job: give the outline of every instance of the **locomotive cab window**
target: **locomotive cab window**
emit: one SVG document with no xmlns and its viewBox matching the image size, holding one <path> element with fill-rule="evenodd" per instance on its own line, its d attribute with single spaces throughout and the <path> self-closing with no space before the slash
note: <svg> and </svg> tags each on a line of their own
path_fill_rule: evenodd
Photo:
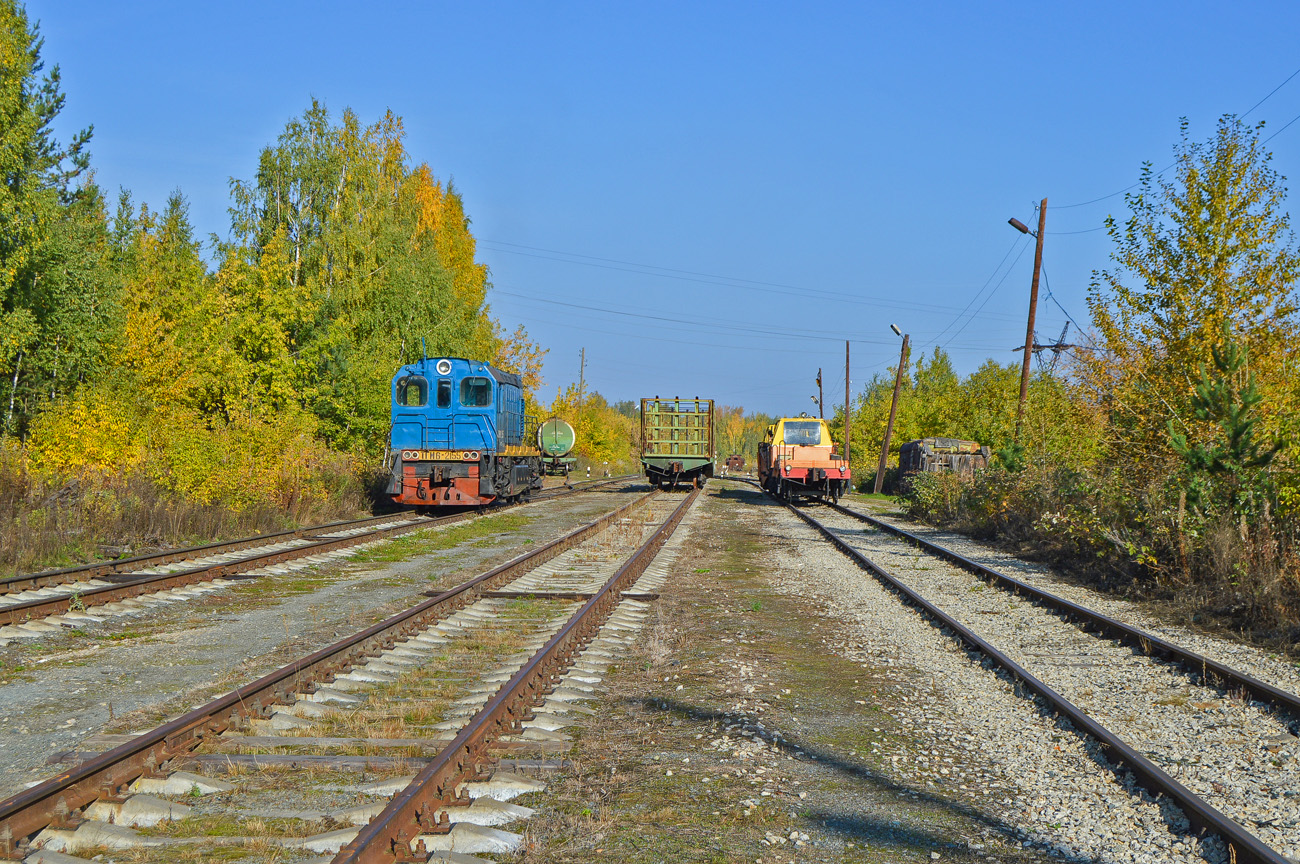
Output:
<svg viewBox="0 0 1300 864">
<path fill-rule="evenodd" d="M 451 406 L 452 384 L 449 379 L 439 379 L 437 389 L 437 408 L 448 408 Z"/>
<path fill-rule="evenodd" d="M 790 445 L 816 446 L 821 444 L 821 422 L 815 421 L 785 421 L 783 429 L 783 444 Z"/>
<path fill-rule="evenodd" d="M 464 407 L 489 407 L 492 403 L 491 385 L 489 379 L 482 377 L 467 377 L 461 380 L 460 395 L 460 404 Z"/>
<path fill-rule="evenodd" d="M 396 400 L 399 405 L 407 407 L 422 407 L 427 404 L 428 390 L 428 382 L 421 376 L 407 376 L 400 379 L 396 385 Z"/>
</svg>

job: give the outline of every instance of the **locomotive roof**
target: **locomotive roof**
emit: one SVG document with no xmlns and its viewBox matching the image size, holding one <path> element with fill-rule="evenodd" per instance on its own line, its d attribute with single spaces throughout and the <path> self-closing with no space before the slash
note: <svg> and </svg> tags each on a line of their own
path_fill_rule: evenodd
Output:
<svg viewBox="0 0 1300 864">
<path fill-rule="evenodd" d="M 500 370 L 488 364 L 487 368 L 495 380 L 502 384 L 511 385 L 517 387 L 522 387 L 522 379 L 519 375 Z"/>
<path fill-rule="evenodd" d="M 522 379 L 519 375 L 501 370 L 484 361 L 478 361 L 460 357 L 448 357 L 430 358 L 426 357 L 418 361 L 402 366 L 398 371 L 399 375 L 408 370 L 424 372 L 424 367 L 439 360 L 444 359 L 452 361 L 459 361 L 470 365 L 472 371 L 477 371 L 472 368 L 478 366 L 484 368 L 498 383 L 522 388 Z"/>
</svg>

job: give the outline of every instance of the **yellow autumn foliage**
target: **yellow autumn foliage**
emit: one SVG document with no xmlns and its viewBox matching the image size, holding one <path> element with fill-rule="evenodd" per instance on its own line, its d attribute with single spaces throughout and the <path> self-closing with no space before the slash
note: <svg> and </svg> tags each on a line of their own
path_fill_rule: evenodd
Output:
<svg viewBox="0 0 1300 864">
<path fill-rule="evenodd" d="M 97 390 L 83 388 L 74 396 L 57 403 L 36 417 L 32 424 L 27 450 L 33 467 L 44 474 L 72 475 L 90 471 L 101 473 L 121 472 L 138 466 L 144 461 L 146 452 L 129 420 L 121 414 L 120 408 Z"/>
</svg>

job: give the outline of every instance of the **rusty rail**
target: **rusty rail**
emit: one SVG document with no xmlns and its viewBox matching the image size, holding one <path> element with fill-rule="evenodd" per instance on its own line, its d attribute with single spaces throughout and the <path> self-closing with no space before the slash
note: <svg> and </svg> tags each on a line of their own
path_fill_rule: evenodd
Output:
<svg viewBox="0 0 1300 864">
<path fill-rule="evenodd" d="M 15 854 L 20 843 L 46 827 L 77 823 L 80 810 L 100 797 L 118 795 L 136 778 L 162 770 L 171 760 L 189 753 L 206 739 L 246 723 L 253 716 L 268 716 L 273 705 L 286 702 L 291 694 L 310 691 L 411 634 L 475 601 L 484 594 L 578 545 L 658 495 L 653 491 L 590 523 L 358 633 L 288 665 L 107 752 L 94 757 L 0 803 L 0 854 Z"/>
<path fill-rule="evenodd" d="M 1083 624 L 1120 643 L 1135 647 L 1147 655 L 1177 664 L 1187 672 L 1205 679 L 1214 678 L 1223 689 L 1245 691 L 1258 701 L 1289 713 L 1292 725 L 1300 721 L 1300 696 L 1282 689 L 1177 645 L 1162 638 L 1031 585 L 888 523 L 838 505 L 827 505 L 836 511 L 906 540 L 1002 588 L 1024 596 L 1039 605 Z"/>
<path fill-rule="evenodd" d="M 422 842 L 413 850 L 410 844 L 422 833 L 445 833 L 450 827 L 444 813 L 441 820 L 434 816 L 439 807 L 457 802 L 457 788 L 462 781 L 482 775 L 489 760 L 488 749 L 492 742 L 504 735 L 517 733 L 531 712 L 560 679 L 565 669 L 600 629 L 620 600 L 622 591 L 635 582 L 674 531 L 700 493 L 695 489 L 683 500 L 663 524 L 569 620 L 497 693 L 437 756 L 333 859 L 333 864 L 384 864 L 427 859 Z"/>
<path fill-rule="evenodd" d="M 81 580 L 128 573 L 155 566 L 243 550 L 249 548 L 404 519 L 419 519 L 423 525 L 437 525 L 444 519 L 463 518 L 465 514 L 455 514 L 451 517 L 424 518 L 409 512 L 396 511 L 388 514 L 335 522 L 244 538 L 170 550 L 108 561 L 100 561 L 34 573 L 0 577 L 0 596 Z M 541 490 L 533 500 L 543 500 L 582 491 L 589 491 L 614 483 L 637 479 L 640 475 L 625 475 L 576 484 L 570 487 Z"/>
<path fill-rule="evenodd" d="M 1043 699 L 1052 710 L 1067 718 L 1081 733 L 1095 740 L 1113 762 L 1128 769 L 1140 785 L 1156 796 L 1167 795 L 1185 814 L 1190 824 L 1199 831 L 1219 836 L 1229 848 L 1230 858 L 1239 864 L 1287 864 L 1287 859 L 1180 783 L 1072 703 L 969 628 L 928 601 L 871 559 L 851 546 L 819 521 L 790 504 L 774 499 L 783 504 L 799 518 L 821 534 L 840 551 L 901 596 L 951 635 L 1007 672 L 1025 689 Z"/>
<path fill-rule="evenodd" d="M 214 555 L 218 555 L 275 543 L 407 518 L 417 518 L 426 524 L 436 524 L 436 520 L 425 519 L 409 513 L 394 512 L 389 514 L 326 524 L 185 548 L 175 549 L 127 558 L 95 562 L 36 573 L 0 577 L 0 595 L 62 584 L 72 581 L 129 573 L 150 567 Z"/>
<path fill-rule="evenodd" d="M 205 581 L 209 581 L 316 554 L 320 554 L 414 531 L 469 519 L 474 515 L 473 511 L 432 518 L 417 518 L 373 531 L 338 538 L 318 537 L 319 533 L 402 519 L 402 513 L 329 524 L 295 531 L 144 556 L 15 578 L 32 579 L 74 575 L 78 578 L 108 575 L 131 576 L 125 564 L 156 566 L 162 563 L 268 545 L 288 539 L 309 538 L 312 542 L 234 561 L 159 574 L 138 574 L 126 581 L 59 596 L 40 598 L 0 607 L 0 625 L 19 624 L 74 610 L 81 611 L 100 605 Z M 604 480 L 571 489 L 548 490 L 550 499 L 626 480 L 621 477 Z M 122 567 L 112 572 L 94 570 L 103 567 Z M 67 584 L 55 581 L 46 584 Z"/>
<path fill-rule="evenodd" d="M 59 596 L 31 600 L 0 608 L 0 625 L 19 624 L 73 610 L 83 610 L 120 600 L 225 577 L 295 559 L 328 552 L 467 518 L 470 514 L 458 514 L 434 520 L 419 520 L 345 537 L 318 540 L 287 549 L 278 550 L 222 564 L 215 564 L 166 573 L 141 575 L 128 581 Z"/>
</svg>

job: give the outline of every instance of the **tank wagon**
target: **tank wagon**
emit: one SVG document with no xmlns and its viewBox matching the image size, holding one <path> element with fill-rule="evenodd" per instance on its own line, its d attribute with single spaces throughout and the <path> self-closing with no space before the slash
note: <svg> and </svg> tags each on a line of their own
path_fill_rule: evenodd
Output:
<svg viewBox="0 0 1300 864">
<path fill-rule="evenodd" d="M 973 475 L 975 471 L 986 468 L 991 455 L 989 447 L 981 445 L 977 442 L 951 438 L 935 437 L 906 442 L 900 447 L 899 468 L 899 485 L 905 484 L 911 476 L 919 473 L 949 471 L 967 476 Z"/>
<path fill-rule="evenodd" d="M 391 382 L 391 418 L 388 493 L 396 503 L 420 508 L 481 506 L 502 500 L 519 500 L 541 486 L 542 452 L 536 445 L 536 419 L 526 415 L 521 378 L 482 362 L 459 358 L 423 359 L 398 369 Z"/>
<path fill-rule="evenodd" d="M 641 461 L 648 480 L 664 489 L 673 488 L 680 484 L 700 486 L 714 474 L 714 403 L 711 399 L 655 398 L 641 399 Z"/>
<path fill-rule="evenodd" d="M 576 432 L 569 423 L 558 417 L 552 417 L 543 422 L 537 430 L 537 444 L 542 454 L 542 462 L 545 473 L 549 475 L 561 475 L 567 477 L 577 459 L 570 454 L 576 444 Z"/>
<path fill-rule="evenodd" d="M 759 445 L 757 467 L 760 484 L 771 493 L 788 500 L 800 497 L 836 500 L 850 487 L 851 474 L 848 462 L 838 453 L 829 428 L 824 420 L 804 416 L 783 418 L 768 427 L 764 441 Z"/>
</svg>

